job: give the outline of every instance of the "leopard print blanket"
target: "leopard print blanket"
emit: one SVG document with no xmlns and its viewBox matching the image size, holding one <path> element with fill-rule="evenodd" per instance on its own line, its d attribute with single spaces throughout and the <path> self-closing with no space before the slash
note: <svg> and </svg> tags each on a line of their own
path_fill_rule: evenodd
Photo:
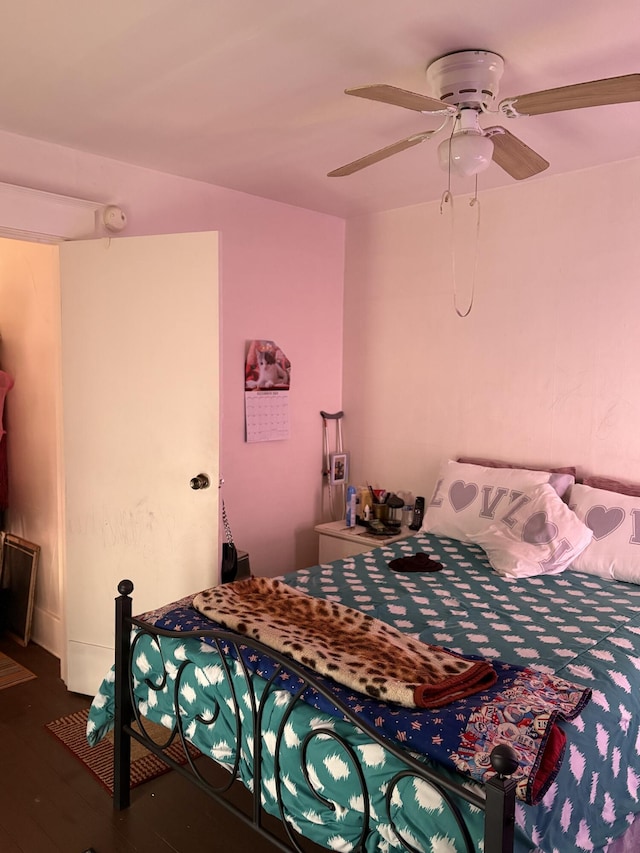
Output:
<svg viewBox="0 0 640 853">
<path fill-rule="evenodd" d="M 313 597 L 289 587 L 277 579 L 257 577 L 230 584 L 220 585 L 200 593 L 193 600 L 193 607 L 207 618 L 250 639 L 256 639 L 313 670 L 355 690 L 377 699 L 412 708 L 437 708 L 487 688 L 496 682 L 496 673 L 489 662 L 468 660 L 437 646 L 427 645 L 370 616 L 344 605 Z"/>
</svg>

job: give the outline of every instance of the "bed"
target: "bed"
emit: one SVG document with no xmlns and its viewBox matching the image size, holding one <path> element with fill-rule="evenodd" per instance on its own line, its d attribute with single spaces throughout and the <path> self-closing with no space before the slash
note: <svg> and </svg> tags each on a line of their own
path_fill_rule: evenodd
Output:
<svg viewBox="0 0 640 853">
<path fill-rule="evenodd" d="M 302 836 L 330 849 L 378 851 L 534 851 L 576 853 L 604 850 L 609 842 L 624 835 L 639 809 L 640 770 L 637 698 L 640 694 L 640 587 L 572 570 L 517 579 L 497 575 L 482 547 L 422 531 L 411 538 L 349 559 L 283 575 L 280 582 L 309 596 L 342 602 L 427 643 L 440 645 L 471 659 L 481 657 L 508 668 L 513 662 L 583 691 L 579 712 L 570 721 L 552 712 L 555 732 L 566 738 L 566 748 L 553 756 L 531 805 L 533 782 L 520 779 L 508 751 L 500 748 L 490 759 L 487 710 L 494 707 L 495 696 L 488 694 L 470 712 L 453 709 L 408 712 L 394 737 L 390 736 L 395 710 L 376 714 L 376 701 L 349 702 L 348 692 L 278 653 L 227 629 L 215 628 L 191 607 L 192 596 L 129 621 L 132 584 L 123 581 L 117 601 L 117 663 L 94 697 L 88 724 L 88 740 L 96 743 L 116 723 L 115 807 L 129 805 L 127 758 L 129 738 L 142 738 L 130 724 L 134 717 L 164 724 L 168 740 L 187 739 L 227 769 L 230 777 L 261 793 L 249 818 L 263 832 L 262 809 L 281 818 L 290 840 L 284 849 L 302 849 Z M 506 719 L 502 708 L 497 722 L 504 727 L 496 741 L 519 749 L 518 736 L 526 742 L 549 711 L 527 718 L 522 709 Z M 450 735 L 428 730 L 436 750 L 426 759 L 416 737 L 428 716 L 438 729 L 446 715 L 462 717 L 459 748 L 451 750 Z M 425 554 L 443 567 L 437 572 L 391 571 L 390 562 Z M 168 763 L 203 784 L 200 762 L 188 759 L 184 768 Z M 465 752 L 471 732 L 480 743 L 473 762 Z M 256 716 L 260 739 L 252 736 Z"/>
</svg>

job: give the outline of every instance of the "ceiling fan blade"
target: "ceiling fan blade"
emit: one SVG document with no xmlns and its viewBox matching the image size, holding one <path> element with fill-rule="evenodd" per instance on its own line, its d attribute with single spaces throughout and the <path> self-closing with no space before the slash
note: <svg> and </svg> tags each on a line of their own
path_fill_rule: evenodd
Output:
<svg viewBox="0 0 640 853">
<path fill-rule="evenodd" d="M 493 161 L 515 179 L 520 180 L 532 177 L 548 168 L 549 163 L 542 157 L 518 138 L 502 127 L 487 128 L 485 132 L 490 136 L 494 144 Z"/>
<path fill-rule="evenodd" d="M 362 169 L 407 149 L 420 143 L 431 137 L 436 131 L 426 131 L 411 136 L 384 148 L 380 149 L 328 173 L 327 177 L 337 177 L 346 176 Z"/>
<path fill-rule="evenodd" d="M 452 112 L 456 110 L 440 100 L 385 84 L 374 84 L 344 90 L 346 94 L 399 106 L 421 112 Z"/>
<path fill-rule="evenodd" d="M 527 94 L 507 99 L 501 103 L 499 108 L 508 115 L 512 108 L 517 115 L 539 115 L 580 108 L 632 102 L 640 100 L 640 73 L 581 83 Z"/>
</svg>

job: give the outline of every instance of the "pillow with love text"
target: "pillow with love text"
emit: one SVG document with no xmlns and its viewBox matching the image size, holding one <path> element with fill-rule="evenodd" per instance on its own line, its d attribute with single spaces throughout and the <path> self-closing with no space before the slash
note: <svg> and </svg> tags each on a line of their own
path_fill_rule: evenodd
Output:
<svg viewBox="0 0 640 853">
<path fill-rule="evenodd" d="M 593 488 L 586 485 L 578 484 L 571 487 L 568 504 L 593 532 L 593 542 L 574 563 L 572 569 L 601 577 L 640 584 L 640 497 Z"/>
<path fill-rule="evenodd" d="M 476 535 L 475 543 L 484 549 L 493 569 L 501 575 L 514 578 L 524 578 L 544 574 L 558 574 L 574 563 L 591 543 L 593 532 L 560 498 L 549 484 L 544 484 L 524 493 L 514 506 L 483 531 Z"/>
<path fill-rule="evenodd" d="M 561 498 L 574 481 L 572 475 L 525 469 L 488 467 L 448 460 L 441 467 L 434 492 L 425 509 L 422 530 L 436 535 L 451 537 L 466 543 L 474 543 L 476 534 L 480 533 L 517 506 L 524 493 L 539 485 L 549 484 Z"/>
</svg>

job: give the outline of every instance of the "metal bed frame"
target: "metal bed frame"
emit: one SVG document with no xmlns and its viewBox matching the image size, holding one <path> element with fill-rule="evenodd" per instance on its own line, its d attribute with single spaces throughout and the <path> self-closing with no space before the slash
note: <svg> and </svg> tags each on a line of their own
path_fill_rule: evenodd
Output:
<svg viewBox="0 0 640 853">
<path fill-rule="evenodd" d="M 401 836 L 394 823 L 391 810 L 392 795 L 401 779 L 411 777 L 421 779 L 436 789 L 454 817 L 463 839 L 465 853 L 475 853 L 475 847 L 456 801 L 458 797 L 484 812 L 484 853 L 513 853 L 516 782 L 508 778 L 517 767 L 515 755 L 508 745 L 496 746 L 491 754 L 491 765 L 497 774 L 486 783 L 484 798 L 464 785 L 462 776 L 459 785 L 441 777 L 395 742 L 384 737 L 357 717 L 306 670 L 294 661 L 256 641 L 227 630 L 177 632 L 159 629 L 132 616 L 133 582 L 124 579 L 118 586 L 119 595 L 116 599 L 115 721 L 114 744 L 114 808 L 119 811 L 130 806 L 129 776 L 130 772 L 131 739 L 138 741 L 178 773 L 184 776 L 281 850 L 304 852 L 299 835 L 294 831 L 286 817 L 282 800 L 282 782 L 279 771 L 279 752 L 289 714 L 309 686 L 330 700 L 350 723 L 402 762 L 405 768 L 390 779 L 386 796 L 387 818 L 401 846 L 411 853 L 419 852 Z M 237 745 L 241 744 L 242 727 L 248 724 L 241 721 L 237 691 L 232 680 L 230 664 L 239 661 L 251 700 L 251 724 L 254 744 L 250 815 L 223 796 L 239 777 L 241 749 L 236 748 L 234 764 L 224 784 L 216 787 L 202 775 L 188 748 L 179 710 L 179 695 L 181 675 L 189 660 L 183 662 L 175 678 L 174 705 L 175 724 L 164 743 L 158 744 L 148 736 L 135 701 L 131 662 L 138 640 L 145 635 L 152 637 L 206 638 L 216 648 L 233 697 Z M 275 754 L 275 774 L 278 809 L 289 843 L 285 844 L 265 826 L 260 794 L 262 790 L 261 765 L 261 725 L 264 702 L 282 671 L 300 677 L 302 685 L 295 695 L 277 731 Z M 360 837 L 353 850 L 362 852 L 370 826 L 369 801 L 365 773 L 352 747 L 330 728 L 319 728 L 308 734 L 301 745 L 301 768 L 310 791 L 324 808 L 333 810 L 333 804 L 314 790 L 306 764 L 306 754 L 310 741 L 319 735 L 331 738 L 339 744 L 356 770 L 362 790 L 364 807 Z M 256 697 L 247 667 L 240 652 L 241 647 L 266 654 L 278 664 L 261 697 Z M 181 743 L 187 763 L 181 764 L 164 753 L 177 740 Z M 162 690 L 166 682 L 166 671 L 163 684 L 144 683 L 151 689 Z M 201 723 L 215 725 L 217 710 L 210 720 L 199 719 Z M 137 631 L 132 640 L 132 628 Z"/>
</svg>

